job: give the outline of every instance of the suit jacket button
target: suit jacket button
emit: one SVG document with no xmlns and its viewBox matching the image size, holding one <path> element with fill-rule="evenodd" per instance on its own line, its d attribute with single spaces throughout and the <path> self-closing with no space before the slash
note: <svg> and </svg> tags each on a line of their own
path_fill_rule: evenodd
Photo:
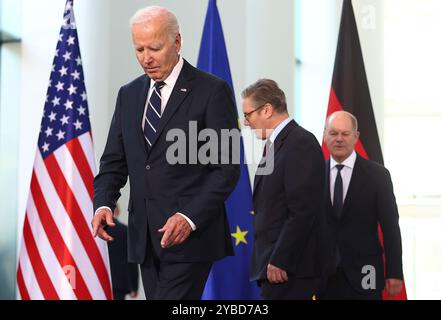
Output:
<svg viewBox="0 0 441 320">
<path fill-rule="evenodd" d="M 147 165 L 146 168 L 146 170 L 150 170 L 151 169 L 150 165 Z"/>
</svg>

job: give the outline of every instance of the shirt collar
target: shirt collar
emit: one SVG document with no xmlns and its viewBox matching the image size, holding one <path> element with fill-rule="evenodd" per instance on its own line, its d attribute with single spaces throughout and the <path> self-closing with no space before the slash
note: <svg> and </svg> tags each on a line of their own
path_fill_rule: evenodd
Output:
<svg viewBox="0 0 441 320">
<path fill-rule="evenodd" d="M 342 164 L 346 167 L 353 169 L 354 167 L 357 155 L 355 151 L 353 151 L 349 157 L 344 160 L 341 164 Z M 330 160 L 330 166 L 331 170 L 333 168 L 338 164 L 339 164 L 331 155 Z"/>
<path fill-rule="evenodd" d="M 288 123 L 292 121 L 292 119 L 288 117 L 280 123 L 279 123 L 272 133 L 269 138 L 271 144 L 274 143 L 274 142 L 278 135 L 285 127 Z"/>
<path fill-rule="evenodd" d="M 183 67 L 183 61 L 184 63 L 182 56 L 179 56 L 179 58 L 178 62 L 175 66 L 170 74 L 164 81 L 166 85 L 172 88 L 173 88 L 180 74 Z M 150 83 L 150 89 L 152 89 L 156 82 L 151 80 Z"/>
</svg>

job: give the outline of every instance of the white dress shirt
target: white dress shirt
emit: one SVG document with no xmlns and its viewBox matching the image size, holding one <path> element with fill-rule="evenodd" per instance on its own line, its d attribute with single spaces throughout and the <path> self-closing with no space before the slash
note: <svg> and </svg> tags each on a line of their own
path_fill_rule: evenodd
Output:
<svg viewBox="0 0 441 320">
<path fill-rule="evenodd" d="M 171 95 L 173 89 L 181 71 L 183 67 L 183 59 L 181 55 L 178 62 L 173 69 L 169 76 L 164 80 L 165 84 L 161 90 L 161 115 L 163 114 L 167 103 Z M 148 102 L 153 91 L 153 88 L 156 82 L 152 80 L 150 82 L 150 86 L 145 106 L 143 116 L 141 120 L 142 129 L 144 129 L 145 119 L 146 114 L 147 110 Z"/>
<path fill-rule="evenodd" d="M 340 173 L 342 178 L 343 186 L 343 203 L 344 203 L 352 175 L 353 170 L 357 156 L 354 150 L 351 155 L 341 163 L 336 162 L 335 160 L 331 155 L 330 162 L 330 193 L 331 201 L 333 204 L 335 182 L 338 170 L 336 165 L 340 164 L 344 165 Z"/>
<path fill-rule="evenodd" d="M 167 103 L 171 95 L 172 91 L 181 72 L 183 67 L 183 59 L 181 55 L 178 62 L 173 69 L 169 76 L 164 80 L 165 84 L 161 90 L 161 116 L 165 109 Z M 141 125 L 144 130 L 145 118 L 147 110 L 148 102 L 152 93 L 154 85 L 155 85 L 155 81 L 151 80 L 150 82 L 150 86 L 145 106 Z M 190 225 L 193 231 L 196 230 L 196 225 L 185 215 L 179 212 L 176 214 L 178 214 L 185 218 Z M 102 206 L 97 209 L 95 213 L 102 208 L 106 208 L 110 211 L 112 210 L 106 206 Z"/>
<path fill-rule="evenodd" d="M 261 161 L 263 161 L 263 158 L 268 156 L 269 152 L 269 151 L 273 145 L 274 142 L 278 135 L 285 127 L 288 123 L 292 121 L 292 119 L 291 118 L 287 118 L 278 124 L 271 134 L 267 139 L 265 144 L 262 159 Z"/>
<path fill-rule="evenodd" d="M 286 126 L 289 122 L 293 121 L 292 119 L 288 117 L 280 123 L 279 123 L 272 133 L 269 138 L 270 144 L 271 145 L 273 144 L 278 135 Z"/>
</svg>

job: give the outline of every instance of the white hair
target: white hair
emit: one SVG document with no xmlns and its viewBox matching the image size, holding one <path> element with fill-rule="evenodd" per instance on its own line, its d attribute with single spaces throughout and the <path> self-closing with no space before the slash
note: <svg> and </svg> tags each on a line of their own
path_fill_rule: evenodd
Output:
<svg viewBox="0 0 441 320">
<path fill-rule="evenodd" d="M 164 16 L 166 20 L 167 26 L 166 26 L 168 31 L 173 38 L 176 34 L 180 33 L 180 29 L 178 21 L 174 13 L 163 7 L 157 6 L 149 6 L 144 8 L 140 9 L 131 17 L 130 21 L 130 25 L 131 29 L 135 24 L 145 24 L 149 22 L 153 19 L 159 16 Z"/>
</svg>

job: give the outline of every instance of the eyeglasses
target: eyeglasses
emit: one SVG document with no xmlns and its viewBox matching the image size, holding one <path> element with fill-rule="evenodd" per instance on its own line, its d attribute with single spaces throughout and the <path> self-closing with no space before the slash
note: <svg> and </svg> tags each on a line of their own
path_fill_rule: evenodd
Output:
<svg viewBox="0 0 441 320">
<path fill-rule="evenodd" d="M 256 111 L 260 109 L 266 105 L 268 103 L 264 103 L 253 110 L 249 112 L 245 113 L 244 111 L 243 115 L 245 119 L 248 119 L 251 114 Z"/>
</svg>

